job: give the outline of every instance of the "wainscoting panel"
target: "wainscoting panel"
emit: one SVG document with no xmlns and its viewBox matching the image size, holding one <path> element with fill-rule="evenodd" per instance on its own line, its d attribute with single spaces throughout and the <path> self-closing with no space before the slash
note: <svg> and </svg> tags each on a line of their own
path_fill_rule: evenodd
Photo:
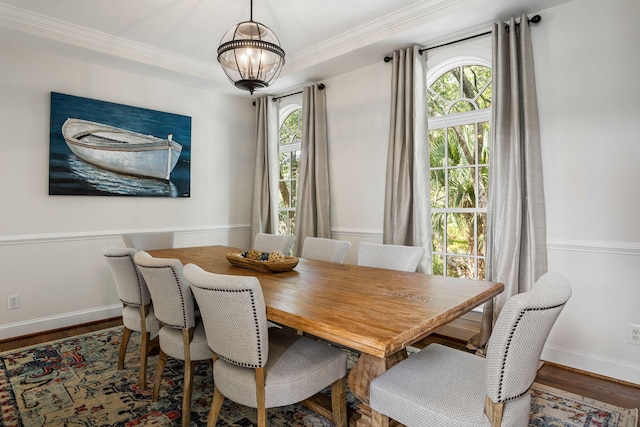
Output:
<svg viewBox="0 0 640 427">
<path fill-rule="evenodd" d="M 228 225 L 224 226 L 196 227 L 169 229 L 121 230 L 10 236 L 0 236 L 0 270 L 2 274 L 0 292 L 0 325 L 0 339 L 26 335 L 117 316 L 121 314 L 121 304 L 117 296 L 111 273 L 101 253 L 102 247 L 112 245 L 121 247 L 125 245 L 120 235 L 131 232 L 175 232 L 175 246 L 188 246 L 223 245 L 246 247 L 250 241 L 250 227 L 246 225 Z M 5 302 L 10 295 L 19 295 L 20 308 L 9 310 Z"/>
</svg>

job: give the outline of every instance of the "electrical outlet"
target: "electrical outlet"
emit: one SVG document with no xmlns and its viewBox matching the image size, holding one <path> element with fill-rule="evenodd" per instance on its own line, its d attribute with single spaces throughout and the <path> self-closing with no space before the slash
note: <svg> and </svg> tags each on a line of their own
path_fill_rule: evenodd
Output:
<svg viewBox="0 0 640 427">
<path fill-rule="evenodd" d="M 18 309 L 19 307 L 19 296 L 17 295 L 11 295 L 7 297 L 8 303 L 8 308 L 9 310 L 14 309 Z"/>
<path fill-rule="evenodd" d="M 640 325 L 630 324 L 628 324 L 627 339 L 628 344 L 640 345 Z"/>
</svg>

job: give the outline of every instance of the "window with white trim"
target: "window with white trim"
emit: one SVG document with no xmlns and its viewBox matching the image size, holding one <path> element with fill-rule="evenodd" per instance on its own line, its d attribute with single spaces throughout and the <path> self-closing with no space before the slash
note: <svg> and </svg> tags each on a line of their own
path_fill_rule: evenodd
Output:
<svg viewBox="0 0 640 427">
<path fill-rule="evenodd" d="M 280 113 L 279 140 L 279 168 L 280 172 L 279 183 L 278 234 L 289 235 L 295 235 L 295 221 L 297 201 L 298 177 L 301 149 L 302 123 L 302 107 L 296 104 L 292 104 L 281 108 Z"/>
<path fill-rule="evenodd" d="M 427 77 L 428 131 L 430 150 L 430 175 L 433 253 L 433 274 L 481 280 L 485 279 L 486 245 L 486 223 L 489 153 L 489 135 L 491 124 L 491 109 L 492 70 L 488 64 L 466 58 L 458 58 L 435 70 Z"/>
</svg>

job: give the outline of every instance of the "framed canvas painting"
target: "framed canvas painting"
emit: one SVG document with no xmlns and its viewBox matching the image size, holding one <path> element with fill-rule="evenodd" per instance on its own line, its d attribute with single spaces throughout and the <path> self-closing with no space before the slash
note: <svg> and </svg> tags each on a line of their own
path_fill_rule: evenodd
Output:
<svg viewBox="0 0 640 427">
<path fill-rule="evenodd" d="M 52 92 L 51 97 L 49 179 L 49 195 L 62 195 L 140 196 L 147 197 L 190 197 L 191 117 Z"/>
</svg>

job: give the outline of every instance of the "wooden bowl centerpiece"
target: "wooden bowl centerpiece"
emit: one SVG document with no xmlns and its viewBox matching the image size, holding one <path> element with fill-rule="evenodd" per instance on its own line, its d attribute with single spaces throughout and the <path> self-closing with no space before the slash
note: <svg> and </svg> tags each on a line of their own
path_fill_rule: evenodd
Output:
<svg viewBox="0 0 640 427">
<path fill-rule="evenodd" d="M 255 249 L 244 252 L 230 252 L 226 254 L 227 260 L 233 265 L 238 267 L 250 269 L 256 271 L 278 273 L 292 270 L 298 263 L 299 259 L 296 257 L 286 256 L 280 251 L 274 251 L 267 253 L 263 253 Z"/>
</svg>

